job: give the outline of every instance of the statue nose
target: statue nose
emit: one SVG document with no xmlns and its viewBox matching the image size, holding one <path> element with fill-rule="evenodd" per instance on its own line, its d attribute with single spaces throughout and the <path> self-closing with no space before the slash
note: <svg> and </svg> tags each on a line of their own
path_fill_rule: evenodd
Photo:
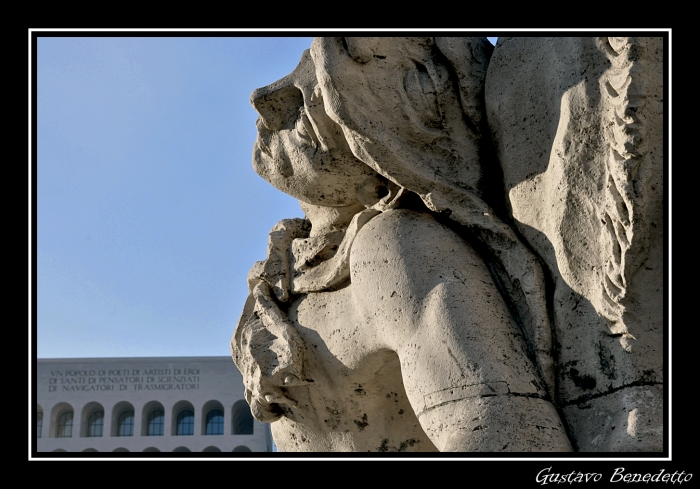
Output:
<svg viewBox="0 0 700 489">
<path fill-rule="evenodd" d="M 263 124 L 270 130 L 292 129 L 299 115 L 300 108 L 304 107 L 304 101 L 302 92 L 286 77 L 268 86 L 256 89 L 251 95 L 251 103 L 255 109 L 261 116 Z"/>
</svg>

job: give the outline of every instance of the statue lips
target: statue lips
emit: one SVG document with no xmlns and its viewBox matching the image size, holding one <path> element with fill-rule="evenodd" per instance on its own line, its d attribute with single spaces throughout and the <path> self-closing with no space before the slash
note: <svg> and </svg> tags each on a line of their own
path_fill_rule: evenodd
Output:
<svg viewBox="0 0 700 489">
<path fill-rule="evenodd" d="M 268 143 L 266 143 L 265 139 L 269 139 L 271 132 L 265 125 L 262 117 L 258 117 L 256 121 L 257 132 L 258 132 L 256 140 L 254 144 L 254 152 L 258 149 L 267 155 L 267 156 L 272 157 L 272 153 L 269 147 Z"/>
</svg>

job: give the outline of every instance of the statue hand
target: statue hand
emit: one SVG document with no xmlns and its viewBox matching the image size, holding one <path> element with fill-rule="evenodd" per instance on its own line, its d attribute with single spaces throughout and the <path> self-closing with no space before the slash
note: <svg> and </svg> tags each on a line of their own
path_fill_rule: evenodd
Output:
<svg viewBox="0 0 700 489">
<path fill-rule="evenodd" d="M 288 321 L 272 296 L 272 289 L 267 282 L 261 281 L 255 285 L 244 310 L 250 314 L 246 322 L 239 325 L 234 336 L 232 347 L 234 360 L 243 374 L 246 389 L 245 396 L 255 418 L 263 422 L 273 422 L 284 414 L 285 406 L 292 406 L 296 403 L 289 395 L 287 388 L 307 384 L 311 382 L 303 377 L 303 343 L 297 332 Z"/>
</svg>

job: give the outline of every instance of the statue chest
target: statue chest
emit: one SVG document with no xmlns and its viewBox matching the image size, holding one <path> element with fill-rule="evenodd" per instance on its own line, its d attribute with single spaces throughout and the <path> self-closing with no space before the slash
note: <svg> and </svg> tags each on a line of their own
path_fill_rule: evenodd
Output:
<svg viewBox="0 0 700 489">
<path fill-rule="evenodd" d="M 355 370 L 362 364 L 365 357 L 377 348 L 376 334 L 365 327 L 354 306 L 352 284 L 339 290 L 304 294 L 290 304 L 288 318 L 305 342 L 307 349 L 307 361 L 315 359 L 329 368 L 339 369 L 333 374 L 346 374 Z M 329 365 L 332 356 L 335 367 Z"/>
<path fill-rule="evenodd" d="M 313 381 L 308 385 L 289 387 L 286 394 L 296 402 L 283 418 L 272 424 L 273 435 L 281 451 L 434 451 L 435 447 L 424 434 L 407 398 L 402 381 L 399 361 L 396 354 L 382 346 L 378 337 L 357 314 L 353 303 L 352 284 L 339 290 L 307 294 L 292 302 L 288 311 L 288 318 L 297 330 L 305 343 L 304 360 L 304 376 Z"/>
</svg>

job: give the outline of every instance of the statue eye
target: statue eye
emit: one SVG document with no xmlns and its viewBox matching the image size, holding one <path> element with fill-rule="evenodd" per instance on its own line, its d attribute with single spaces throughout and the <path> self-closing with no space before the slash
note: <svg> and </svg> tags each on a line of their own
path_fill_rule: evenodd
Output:
<svg viewBox="0 0 700 489">
<path fill-rule="evenodd" d="M 295 128 L 300 137 L 306 141 L 309 144 L 317 148 L 318 142 L 317 136 L 311 123 L 306 113 L 306 109 L 302 107 L 299 111 L 299 115 L 297 120 L 295 124 Z"/>
<path fill-rule="evenodd" d="M 404 78 L 404 88 L 413 109 L 416 113 L 423 124 L 431 128 L 439 128 L 442 124 L 442 118 L 438 102 L 437 91 L 433 79 L 425 65 L 415 62 L 416 67 L 408 71 Z"/>
<path fill-rule="evenodd" d="M 295 383 L 299 380 L 298 379 L 295 375 L 289 373 L 284 376 L 283 381 L 283 385 L 290 385 Z"/>
</svg>

